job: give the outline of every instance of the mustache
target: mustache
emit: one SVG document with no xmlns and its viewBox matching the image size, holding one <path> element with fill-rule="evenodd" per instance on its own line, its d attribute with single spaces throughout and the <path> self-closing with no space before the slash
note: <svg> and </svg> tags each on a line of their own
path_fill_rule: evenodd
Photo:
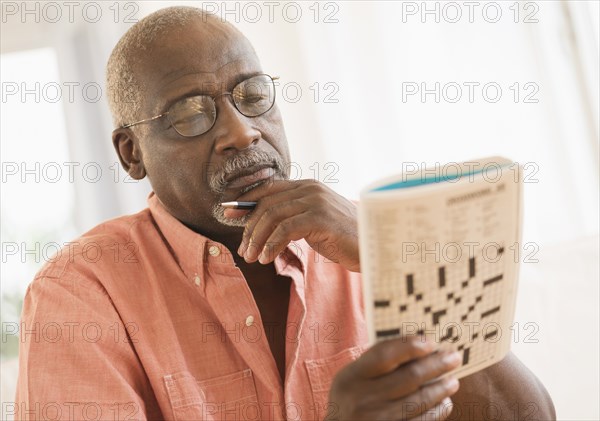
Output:
<svg viewBox="0 0 600 421">
<path fill-rule="evenodd" d="M 278 155 L 272 155 L 264 151 L 258 150 L 253 150 L 246 152 L 237 154 L 232 156 L 224 162 L 221 168 L 211 173 L 208 178 L 209 183 L 209 187 L 214 193 L 221 194 L 224 192 L 228 184 L 227 179 L 249 167 L 258 166 L 269 166 L 273 168 L 275 173 L 285 179 L 284 163 Z"/>
</svg>

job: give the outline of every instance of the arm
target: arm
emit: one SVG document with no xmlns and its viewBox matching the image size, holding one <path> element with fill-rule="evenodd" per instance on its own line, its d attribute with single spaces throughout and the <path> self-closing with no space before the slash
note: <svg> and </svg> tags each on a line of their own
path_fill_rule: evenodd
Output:
<svg viewBox="0 0 600 421">
<path fill-rule="evenodd" d="M 63 273 L 58 277 L 37 277 L 28 289 L 24 302 L 20 331 L 19 374 L 17 387 L 15 419 L 115 419 L 144 420 L 156 410 L 156 404 L 143 370 L 119 316 L 105 290 L 96 282 L 78 274 Z"/>
<path fill-rule="evenodd" d="M 249 262 L 256 261 L 266 243 L 275 245 L 260 263 L 269 263 L 290 241 L 304 238 L 312 248 L 328 259 L 338 262 L 350 271 L 359 271 L 358 239 L 356 215 L 356 205 L 335 193 L 321 183 L 305 181 L 276 181 L 264 184 L 239 197 L 240 201 L 258 201 L 258 205 L 248 220 L 239 252 Z M 459 390 L 453 398 L 454 408 L 449 418 L 469 420 L 494 419 L 555 420 L 555 411 L 548 393 L 536 377 L 510 353 L 504 360 L 485 370 L 462 379 Z M 236 217 L 249 211 L 230 211 L 229 216 Z M 500 416 L 493 412 L 496 407 L 501 411 Z"/>
<path fill-rule="evenodd" d="M 510 420 L 556 420 L 556 413 L 551 399 L 545 388 L 532 372 L 510 352 L 502 361 L 486 369 L 466 377 L 460 380 L 460 390 L 452 397 L 453 403 L 453 410 L 449 418 L 453 420 L 476 420 L 487 419 Z"/>
</svg>

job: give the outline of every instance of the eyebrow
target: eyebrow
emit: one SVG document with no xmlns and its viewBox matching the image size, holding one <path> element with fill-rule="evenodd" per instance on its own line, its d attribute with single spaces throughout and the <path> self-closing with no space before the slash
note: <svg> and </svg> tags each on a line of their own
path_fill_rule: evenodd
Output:
<svg viewBox="0 0 600 421">
<path fill-rule="evenodd" d="M 216 95 L 216 93 L 208 93 L 202 86 L 217 86 L 223 83 L 219 82 L 206 82 L 192 88 L 184 93 L 177 96 L 166 101 L 166 102 L 160 109 L 160 114 L 167 112 L 169 108 L 179 101 L 191 97 L 201 95 L 211 96 L 212 97 Z M 231 88 L 225 91 L 231 92 L 238 84 L 247 79 L 265 73 L 258 71 L 252 72 L 246 72 L 238 74 L 233 81 Z"/>
</svg>

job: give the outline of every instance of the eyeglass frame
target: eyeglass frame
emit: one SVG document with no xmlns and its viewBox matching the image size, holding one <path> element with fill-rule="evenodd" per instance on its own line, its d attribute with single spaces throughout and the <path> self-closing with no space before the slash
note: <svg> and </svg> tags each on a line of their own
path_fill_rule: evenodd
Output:
<svg viewBox="0 0 600 421">
<path fill-rule="evenodd" d="M 183 137 L 193 137 L 202 135 L 210 131 L 216 122 L 217 118 L 217 113 L 216 100 L 222 96 L 227 95 L 233 96 L 233 92 L 223 92 L 214 96 L 204 94 L 192 95 L 180 99 L 176 102 L 172 104 L 166 112 L 159 115 L 128 124 L 119 127 L 119 129 L 129 128 L 136 125 L 156 120 L 163 117 L 168 116 L 172 107 L 181 101 L 190 98 L 198 96 L 204 96 L 209 98 L 213 101 L 215 109 L 215 118 L 210 128 L 200 134 L 188 136 L 181 134 L 174 125 L 172 121 L 169 118 L 169 123 L 176 133 Z M 241 81 L 233 87 L 232 91 L 241 84 L 255 77 L 262 76 L 268 76 L 275 87 L 274 81 L 279 79 L 279 76 L 271 76 L 268 74 L 257 74 Z M 238 112 L 246 117 L 252 118 L 260 116 L 266 113 L 272 109 L 275 103 L 275 88 L 273 94 L 274 96 L 273 101 L 270 107 L 262 113 L 255 116 L 248 116 L 241 111 L 239 109 L 235 101 L 231 101 Z"/>
</svg>

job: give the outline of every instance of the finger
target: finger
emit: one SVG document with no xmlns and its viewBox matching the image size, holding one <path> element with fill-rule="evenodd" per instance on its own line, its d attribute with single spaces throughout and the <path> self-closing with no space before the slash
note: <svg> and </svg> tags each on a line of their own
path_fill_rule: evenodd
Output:
<svg viewBox="0 0 600 421">
<path fill-rule="evenodd" d="M 460 354 L 457 352 L 444 351 L 431 354 L 417 360 L 412 361 L 403 365 L 396 370 L 373 381 L 372 387 L 376 390 L 381 392 L 387 399 L 394 400 L 415 392 L 426 383 L 439 377 L 449 372 L 459 366 L 461 362 Z"/>
<path fill-rule="evenodd" d="M 445 420 L 449 417 L 452 412 L 453 406 L 453 401 L 448 397 L 438 404 L 432 408 L 416 417 L 410 419 L 409 421 L 441 421 Z"/>
<path fill-rule="evenodd" d="M 244 216 L 250 212 L 252 210 L 238 209 L 225 209 L 223 215 L 227 218 L 235 219 L 240 218 Z"/>
<path fill-rule="evenodd" d="M 453 377 L 448 377 L 430 384 L 421 388 L 416 392 L 402 399 L 395 401 L 399 407 L 404 408 L 407 417 L 413 418 L 420 415 L 425 415 L 428 411 L 435 413 L 435 407 L 440 405 L 444 400 L 455 393 L 459 388 L 459 381 Z"/>
<path fill-rule="evenodd" d="M 307 210 L 308 205 L 304 203 L 304 198 L 292 192 L 286 191 L 259 200 L 257 205 L 246 223 L 238 253 L 242 256 L 249 262 L 256 260 L 266 240 L 279 222 L 298 213 L 302 213 Z M 259 223 L 261 224 L 257 230 Z M 253 243 L 252 247 L 249 246 Z"/>
<path fill-rule="evenodd" d="M 433 419 L 437 411 L 441 415 L 450 415 L 444 412 L 449 410 L 444 408 L 447 404 L 446 398 L 453 394 L 458 388 L 457 381 L 452 382 L 450 379 L 444 379 L 424 387 L 417 392 L 401 399 L 390 401 L 380 401 L 374 406 L 375 410 L 371 417 L 373 419 L 398 420 L 419 420 Z"/>
<path fill-rule="evenodd" d="M 307 228 L 314 219 L 308 211 L 299 215 L 295 215 L 280 222 L 267 240 L 263 249 L 258 257 L 260 264 L 267 264 L 273 261 L 287 246 L 290 242 L 304 238 L 307 232 Z"/>
<path fill-rule="evenodd" d="M 284 247 L 293 239 L 282 237 L 279 244 L 271 242 L 267 243 L 272 234 L 279 228 L 281 233 L 291 234 L 291 231 L 302 230 L 302 220 L 294 218 L 296 216 L 301 215 L 308 211 L 308 205 L 301 199 L 288 201 L 287 200 L 268 207 L 252 217 L 246 224 L 245 233 L 247 235 L 246 248 L 244 255 L 245 260 L 250 263 L 256 261 L 262 251 L 269 252 L 264 248 L 275 246 L 279 248 Z M 293 222 L 289 221 L 293 217 Z M 280 243 L 286 241 L 284 245 Z"/>
<path fill-rule="evenodd" d="M 394 371 L 401 365 L 413 360 L 424 357 L 433 352 L 436 346 L 435 343 L 420 336 L 403 336 L 403 337 L 382 341 L 376 344 L 367 351 L 353 363 L 348 366 L 351 371 L 350 375 L 354 374 L 366 378 L 376 378 Z"/>
</svg>

